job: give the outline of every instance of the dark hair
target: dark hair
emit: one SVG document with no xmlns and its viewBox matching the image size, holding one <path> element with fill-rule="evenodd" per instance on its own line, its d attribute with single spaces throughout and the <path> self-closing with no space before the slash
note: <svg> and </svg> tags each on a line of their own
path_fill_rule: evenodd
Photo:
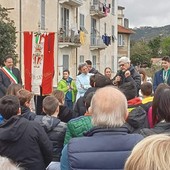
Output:
<svg viewBox="0 0 170 170">
<path fill-rule="evenodd" d="M 160 100 L 158 106 L 158 116 L 160 119 L 161 120 L 165 120 L 166 122 L 170 122 L 170 106 L 169 108 L 170 100 L 170 88 L 168 88 L 164 89 L 161 93 Z"/>
<path fill-rule="evenodd" d="M 169 56 L 165 56 L 161 59 L 168 62 L 170 62 L 170 57 Z"/>
<path fill-rule="evenodd" d="M 87 60 L 85 61 L 88 65 L 92 65 L 92 64 L 91 60 Z"/>
<path fill-rule="evenodd" d="M 53 96 L 48 96 L 44 98 L 43 101 L 43 108 L 45 113 L 51 116 L 52 115 L 54 114 L 56 110 L 59 105 L 59 101 Z"/>
<path fill-rule="evenodd" d="M 95 75 L 91 75 L 90 78 L 90 83 L 91 87 L 94 87 L 95 77 Z"/>
<path fill-rule="evenodd" d="M 137 95 L 137 90 L 135 84 L 132 82 L 127 82 L 123 84 L 119 87 L 120 91 L 122 91 L 126 97 L 128 101 L 129 100 L 130 100 L 136 97 Z"/>
<path fill-rule="evenodd" d="M 142 94 L 146 96 L 150 96 L 152 93 L 152 84 L 149 82 L 144 82 L 141 86 L 141 90 Z"/>
<path fill-rule="evenodd" d="M 152 103 L 152 117 L 153 125 L 154 125 L 159 122 L 161 121 L 160 117 L 158 117 L 159 113 L 158 112 L 158 107 L 160 100 L 161 94 L 162 96 L 162 92 L 165 88 L 166 89 L 170 87 L 166 84 L 164 83 L 160 83 L 162 84 L 159 84 L 154 94 L 153 102 Z"/>
<path fill-rule="evenodd" d="M 63 70 L 63 73 L 66 72 L 69 74 L 70 74 L 70 71 L 67 69 Z"/>
<path fill-rule="evenodd" d="M 13 116 L 18 114 L 19 106 L 20 108 L 19 99 L 18 100 L 17 96 L 11 95 L 7 95 L 3 97 L 0 100 L 0 112 L 3 118 L 5 119 L 9 119 Z"/>
<path fill-rule="evenodd" d="M 107 77 L 101 74 L 95 74 L 94 77 L 95 77 L 94 84 L 95 82 L 95 87 L 104 87 L 108 85 L 112 85 L 112 84 L 111 80 Z"/>
<path fill-rule="evenodd" d="M 23 106 L 24 106 L 26 102 L 30 102 L 33 96 L 33 93 L 25 89 L 21 89 L 17 92 L 17 96 L 20 102 L 20 105 Z"/>
<path fill-rule="evenodd" d="M 88 110 L 89 106 L 90 108 L 92 98 L 95 93 L 96 92 L 90 92 L 86 97 L 84 101 L 85 101 L 86 110 Z"/>
<path fill-rule="evenodd" d="M 8 54 L 10 55 L 8 55 L 4 58 L 4 62 L 8 61 L 6 60 L 10 58 L 10 59 L 14 60 L 12 55 Z"/>
<path fill-rule="evenodd" d="M 20 84 L 10 84 L 7 89 L 6 95 L 17 95 L 17 93 L 21 88 L 22 90 L 22 85 Z"/>
</svg>

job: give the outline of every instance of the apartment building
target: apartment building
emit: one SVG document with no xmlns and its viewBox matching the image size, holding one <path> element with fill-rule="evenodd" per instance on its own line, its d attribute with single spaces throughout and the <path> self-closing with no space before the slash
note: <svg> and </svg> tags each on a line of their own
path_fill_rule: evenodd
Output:
<svg viewBox="0 0 170 170">
<path fill-rule="evenodd" d="M 55 67 L 54 86 L 56 86 L 58 81 L 62 78 L 62 71 L 67 68 L 69 69 L 73 78 L 77 76 L 78 68 L 77 70 L 79 64 L 85 62 L 85 60 L 89 59 L 93 62 L 93 66 L 102 73 L 104 72 L 104 68 L 108 66 L 112 68 L 113 72 L 116 72 L 117 68 L 117 58 L 123 55 L 129 56 L 129 44 L 130 39 L 126 40 L 128 45 L 123 44 L 124 48 L 128 48 L 128 52 L 122 53 L 119 47 L 119 38 L 120 34 L 130 35 L 129 33 L 121 32 L 118 26 L 119 17 L 118 9 L 117 0 L 49 0 L 36 0 L 32 1 L 26 0 L 1 0 L 1 5 L 9 10 L 9 14 L 11 18 L 15 21 L 15 25 L 17 30 L 17 52 L 19 55 L 20 67 L 23 75 L 24 70 L 23 59 L 23 32 L 26 31 L 37 32 L 35 31 L 48 32 L 55 32 L 55 49 L 54 53 L 55 59 Z M 119 24 L 124 28 L 125 28 L 123 24 Z"/>
<path fill-rule="evenodd" d="M 125 8 L 121 6 L 118 6 L 118 45 L 117 43 L 118 47 L 118 59 L 124 56 L 126 56 L 130 58 L 130 35 L 134 33 L 133 31 L 129 29 L 129 21 L 126 17 L 125 19 L 124 12 Z"/>
</svg>

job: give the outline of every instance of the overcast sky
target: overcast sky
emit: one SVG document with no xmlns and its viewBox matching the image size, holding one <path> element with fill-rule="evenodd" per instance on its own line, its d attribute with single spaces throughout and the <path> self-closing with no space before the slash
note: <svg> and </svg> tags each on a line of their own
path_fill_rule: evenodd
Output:
<svg viewBox="0 0 170 170">
<path fill-rule="evenodd" d="M 128 18 L 130 23 L 130 25 L 129 25 L 131 28 L 143 26 L 150 26 L 154 27 L 154 26 L 158 27 L 161 26 L 170 25 L 170 0 L 118 0 L 118 5 L 123 6 L 125 7 L 124 14 L 125 14 L 125 18 Z"/>
</svg>

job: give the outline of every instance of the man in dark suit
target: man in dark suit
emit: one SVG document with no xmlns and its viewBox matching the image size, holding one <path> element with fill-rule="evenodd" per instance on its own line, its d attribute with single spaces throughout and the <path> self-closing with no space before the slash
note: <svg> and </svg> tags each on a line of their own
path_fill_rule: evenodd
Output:
<svg viewBox="0 0 170 170">
<path fill-rule="evenodd" d="M 6 93 L 6 91 L 9 85 L 13 83 L 16 84 L 22 84 L 21 74 L 19 70 L 18 69 L 13 67 L 13 60 L 12 56 L 9 55 L 5 58 L 4 63 L 5 66 L 0 69 L 0 98 L 4 96 Z"/>
</svg>

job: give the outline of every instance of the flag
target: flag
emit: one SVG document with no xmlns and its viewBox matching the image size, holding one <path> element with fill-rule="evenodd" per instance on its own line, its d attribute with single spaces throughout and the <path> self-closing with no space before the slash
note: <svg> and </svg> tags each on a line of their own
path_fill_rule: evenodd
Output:
<svg viewBox="0 0 170 170">
<path fill-rule="evenodd" d="M 25 68 L 24 66 L 25 85 L 25 89 L 26 89 L 35 93 L 33 94 L 42 95 L 47 95 L 51 93 L 52 91 L 53 84 L 54 68 L 54 38 L 55 34 L 54 33 L 42 34 L 36 34 L 28 32 L 24 32 L 24 62 Z"/>
</svg>

